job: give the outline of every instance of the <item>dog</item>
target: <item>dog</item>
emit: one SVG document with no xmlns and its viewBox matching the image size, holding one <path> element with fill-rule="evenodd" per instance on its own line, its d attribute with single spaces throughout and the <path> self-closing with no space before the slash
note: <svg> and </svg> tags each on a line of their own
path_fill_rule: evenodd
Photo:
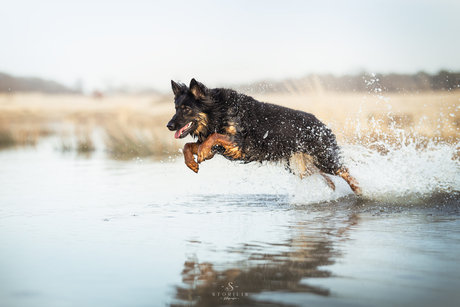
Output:
<svg viewBox="0 0 460 307">
<path fill-rule="evenodd" d="M 186 143 L 183 149 L 185 164 L 194 172 L 198 172 L 200 163 L 213 158 L 215 154 L 220 154 L 228 159 L 247 163 L 268 161 L 275 162 L 284 162 L 288 169 L 302 178 L 316 173 L 321 175 L 329 186 L 334 190 L 334 184 L 328 175 L 337 175 L 343 178 L 357 195 L 362 193 L 355 178 L 350 175 L 348 169 L 341 163 L 340 150 L 335 136 L 329 128 L 312 114 L 269 103 L 260 102 L 249 96 L 230 89 L 221 88 L 209 89 L 203 84 L 192 78 L 189 87 L 184 84 L 171 81 L 176 113 L 168 123 L 167 128 L 171 131 L 175 131 L 174 137 L 179 140 L 191 134 L 197 141 L 192 143 Z M 196 162 L 193 155 L 197 156 Z"/>
</svg>

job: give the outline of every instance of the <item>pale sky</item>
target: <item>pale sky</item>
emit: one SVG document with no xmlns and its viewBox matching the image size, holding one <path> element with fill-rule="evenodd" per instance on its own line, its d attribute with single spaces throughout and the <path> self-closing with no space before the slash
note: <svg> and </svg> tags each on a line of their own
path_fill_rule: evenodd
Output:
<svg viewBox="0 0 460 307">
<path fill-rule="evenodd" d="M 0 71 L 18 76 L 35 76 L 54 80 L 73 87 L 80 78 L 86 91 L 114 86 L 150 87 L 169 92 L 171 79 L 188 83 L 192 77 L 212 87 L 245 83 L 269 79 L 278 80 L 289 77 L 299 77 L 314 73 L 331 73 L 337 75 L 364 71 L 379 73 L 414 73 L 421 70 L 433 73 L 441 69 L 460 71 L 460 1 L 433 0 L 339 1 L 153 1 L 100 1 L 0 0 Z"/>
</svg>

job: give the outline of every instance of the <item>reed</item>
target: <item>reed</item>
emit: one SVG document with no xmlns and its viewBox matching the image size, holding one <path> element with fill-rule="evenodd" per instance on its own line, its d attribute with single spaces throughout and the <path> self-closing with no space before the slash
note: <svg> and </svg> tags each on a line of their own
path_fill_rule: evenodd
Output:
<svg viewBox="0 0 460 307">
<path fill-rule="evenodd" d="M 58 143 L 57 149 L 64 153 L 65 152 L 69 152 L 74 150 L 74 148 L 68 136 L 65 136 L 61 135 L 60 138 L 59 145 Z"/>
<path fill-rule="evenodd" d="M 91 134 L 91 130 L 87 129 L 85 129 L 78 132 L 77 131 L 76 144 L 76 149 L 77 153 L 82 154 L 87 154 L 91 153 L 96 150 L 95 144 L 94 144 L 92 135 Z"/>
<path fill-rule="evenodd" d="M 118 159 L 130 159 L 138 157 L 163 158 L 177 155 L 185 142 L 192 139 L 175 140 L 172 133 L 164 127 L 174 113 L 173 96 L 156 95 L 106 96 L 98 100 L 85 96 L 66 96 L 31 94 L 0 95 L 0 149 L 17 146 L 33 146 L 44 137 L 67 130 L 71 131 L 70 136 L 61 138 L 60 150 L 90 153 L 97 149 L 107 151 L 111 157 Z M 271 93 L 253 95 L 260 101 L 275 103 L 315 114 L 321 120 L 330 126 L 336 135 L 340 144 L 359 144 L 369 148 L 385 152 L 384 146 L 397 146 L 405 142 L 417 142 L 420 148 L 426 147 L 427 142 L 447 142 L 451 144 L 458 144 L 460 133 L 460 90 L 447 92 L 403 93 L 394 93 L 384 96 L 371 93 L 333 93 L 321 92 L 308 94 L 296 93 Z M 103 138 L 94 138 L 94 130 L 102 131 Z"/>
<path fill-rule="evenodd" d="M 53 131 L 48 127 L 46 123 L 36 123 L 25 121 L 16 121 L 12 122 L 0 122 L 0 149 L 3 149 L 11 147 L 24 146 L 35 146 L 40 139 L 53 133 Z"/>
<path fill-rule="evenodd" d="M 3 149 L 11 147 L 15 145 L 16 143 L 15 139 L 13 137 L 12 133 L 8 129 L 1 127 L 0 128 L 0 149 Z"/>
<path fill-rule="evenodd" d="M 123 126 L 118 123 L 112 123 L 105 126 L 105 135 L 106 133 L 105 144 L 106 148 L 113 158 L 120 159 L 130 159 L 138 157 L 149 158 L 161 158 L 172 154 L 176 154 L 179 150 L 180 146 L 166 140 L 164 133 L 160 132 L 158 128 L 154 126 L 149 127 L 131 126 L 129 127 Z"/>
</svg>

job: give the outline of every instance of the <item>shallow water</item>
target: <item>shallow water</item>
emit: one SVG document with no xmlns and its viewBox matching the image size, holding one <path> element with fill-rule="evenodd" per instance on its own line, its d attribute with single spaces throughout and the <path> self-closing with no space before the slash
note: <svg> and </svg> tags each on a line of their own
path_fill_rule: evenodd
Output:
<svg viewBox="0 0 460 307">
<path fill-rule="evenodd" d="M 176 305 L 199 306 L 241 305 L 250 306 L 458 306 L 460 302 L 460 209 L 460 173 L 458 163 L 450 158 L 449 147 L 438 147 L 423 153 L 412 152 L 410 147 L 384 156 L 353 147 L 345 148 L 347 162 L 364 189 L 364 197 L 357 199 L 341 179 L 334 178 L 338 190 L 331 192 L 321 178 L 312 177 L 302 181 L 290 175 L 281 166 L 236 164 L 219 157 L 203 163 L 197 175 L 187 169 L 182 161 L 155 162 L 138 160 L 123 162 L 109 159 L 100 151 L 87 158 L 55 151 L 52 145 L 45 143 L 34 149 L 0 151 L 0 306 L 153 306 Z"/>
</svg>

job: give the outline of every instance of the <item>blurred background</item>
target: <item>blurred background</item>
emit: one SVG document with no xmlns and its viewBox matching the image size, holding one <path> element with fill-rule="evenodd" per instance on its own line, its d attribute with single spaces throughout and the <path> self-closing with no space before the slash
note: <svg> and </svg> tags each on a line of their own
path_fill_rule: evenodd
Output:
<svg viewBox="0 0 460 307">
<path fill-rule="evenodd" d="M 458 306 L 460 282 L 460 195 L 460 38 L 460 0 L 290 1 L 183 1 L 13 0 L 0 3 L 0 306 L 242 306 Z M 277 165 L 242 165 L 217 157 L 201 165 L 198 176 L 184 166 L 180 150 L 190 137 L 178 141 L 165 126 L 175 112 L 170 80 L 188 84 L 193 77 L 210 88 L 229 87 L 263 101 L 311 112 L 333 129 L 341 146 L 344 162 L 365 193 L 358 200 L 343 180 L 334 178 L 337 189 L 333 192 L 319 175 L 299 180 Z M 232 283 L 249 296 L 234 304 L 213 296 Z"/>
<path fill-rule="evenodd" d="M 392 135 L 401 130 L 426 140 L 457 142 L 460 125 L 460 40 L 455 39 L 460 23 L 457 14 L 460 10 L 459 1 L 266 1 L 262 2 L 250 1 L 46 1 L 14 1 L 3 4 L 0 14 L 0 29 L 2 40 L 0 51 L 0 149 L 33 145 L 53 135 L 56 149 L 87 154 L 99 149 L 118 159 L 169 156 L 183 146 L 165 126 L 174 111 L 170 85 L 170 79 L 188 84 L 193 77 L 210 87 L 230 87 L 266 102 L 276 103 L 313 113 L 333 128 L 341 142 L 358 143 L 370 146 L 383 137 L 391 142 Z"/>
</svg>

